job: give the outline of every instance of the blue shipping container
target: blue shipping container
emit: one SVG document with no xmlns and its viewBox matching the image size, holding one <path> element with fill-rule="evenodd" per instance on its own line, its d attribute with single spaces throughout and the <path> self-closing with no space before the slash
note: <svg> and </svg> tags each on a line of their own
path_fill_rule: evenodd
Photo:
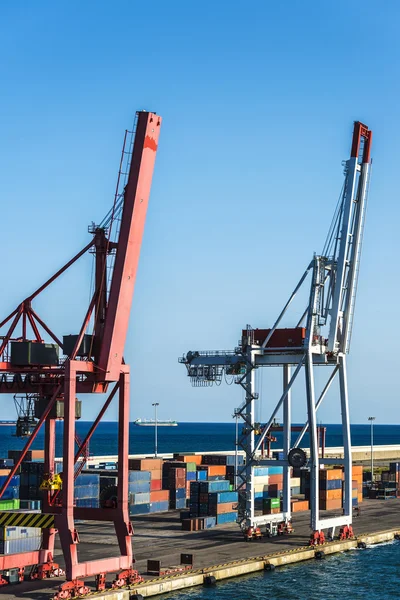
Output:
<svg viewBox="0 0 400 600">
<path fill-rule="evenodd" d="M 257 477 L 263 476 L 261 477 L 267 476 L 271 473 L 269 473 L 269 468 L 267 467 L 255 467 L 254 470 L 254 476 Z"/>
<path fill-rule="evenodd" d="M 204 518 L 204 529 L 212 528 L 216 526 L 216 517 L 214 516 L 207 516 L 205 517 Z"/>
<path fill-rule="evenodd" d="M 170 499 L 186 499 L 186 488 L 182 488 L 178 489 L 171 489 L 170 492 Z"/>
<path fill-rule="evenodd" d="M 150 493 L 132 493 L 134 494 L 130 494 L 130 500 L 131 504 L 135 505 L 142 504 L 150 504 Z"/>
<path fill-rule="evenodd" d="M 337 479 L 331 480 L 320 479 L 320 489 L 323 490 L 328 490 L 341 489 L 342 485 L 342 481 L 341 479 Z M 308 485 L 309 487 L 309 483 L 308 481 Z"/>
<path fill-rule="evenodd" d="M 16 475 L 12 477 L 9 483 L 9 486 L 16 487 L 20 486 L 20 475 Z M 0 476 L 0 486 L 2 486 L 6 480 L 8 476 Z"/>
<path fill-rule="evenodd" d="M 139 481 L 145 481 L 150 482 L 151 478 L 151 473 L 148 471 L 129 471 L 129 477 L 128 481 L 130 482 Z"/>
<path fill-rule="evenodd" d="M 271 466 L 269 467 L 268 468 L 268 474 L 271 475 L 276 475 L 283 474 L 283 467 L 278 467 L 280 466 L 274 467 L 275 466 Z"/>
<path fill-rule="evenodd" d="M 171 499 L 170 502 L 170 508 L 173 509 L 182 509 L 186 508 L 186 498 L 178 498 L 174 499 Z"/>
<path fill-rule="evenodd" d="M 235 511 L 236 512 L 224 513 L 226 514 L 217 515 L 216 519 L 217 525 L 220 524 L 224 524 L 236 522 L 237 518 L 237 512 Z"/>
<path fill-rule="evenodd" d="M 164 512 L 169 510 L 169 502 L 167 501 L 163 501 L 161 502 L 154 502 L 150 504 L 150 511 L 151 513 Z"/>
<path fill-rule="evenodd" d="M 226 465 L 229 466 L 234 466 L 235 464 L 235 455 L 227 455 L 226 460 Z M 237 459 L 238 459 L 237 465 L 243 465 L 244 463 L 244 458 L 242 455 L 238 455 Z"/>
<path fill-rule="evenodd" d="M 186 476 L 187 481 L 195 481 L 196 479 L 196 471 L 187 471 Z"/>
<path fill-rule="evenodd" d="M 200 493 L 221 492 L 226 491 L 230 491 L 230 482 L 226 480 L 217 480 L 215 481 L 210 481 L 200 482 Z"/>
<path fill-rule="evenodd" d="M 218 492 L 210 493 L 209 496 L 209 502 L 210 504 L 215 503 L 215 504 L 220 503 L 237 502 L 238 500 L 238 493 L 229 491 L 230 492 Z"/>
<path fill-rule="evenodd" d="M 131 493 L 150 493 L 150 485 L 151 487 L 150 481 L 134 481 L 128 483 L 128 492 Z"/>
<path fill-rule="evenodd" d="M 100 475 L 97 473 L 90 473 L 84 472 L 79 475 L 75 481 L 75 486 L 78 487 L 84 485 L 88 485 L 90 484 L 95 485 L 99 485 L 100 483 Z"/>
<path fill-rule="evenodd" d="M 130 504 L 129 507 L 129 512 L 130 516 L 132 516 L 150 513 L 151 507 L 150 503 L 146 504 L 140 504 L 134 505 Z"/>
<path fill-rule="evenodd" d="M 198 482 L 199 481 L 206 481 L 207 479 L 207 471 L 201 470 L 197 470 L 196 474 Z"/>
</svg>

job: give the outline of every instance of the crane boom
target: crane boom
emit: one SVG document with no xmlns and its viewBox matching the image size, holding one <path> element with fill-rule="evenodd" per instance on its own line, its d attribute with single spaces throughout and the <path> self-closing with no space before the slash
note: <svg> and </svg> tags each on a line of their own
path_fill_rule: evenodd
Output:
<svg viewBox="0 0 400 600">
<path fill-rule="evenodd" d="M 332 283 L 332 299 L 330 328 L 328 340 L 328 352 L 348 352 L 356 290 L 366 202 L 370 162 L 370 151 L 372 140 L 372 132 L 360 122 L 355 122 L 350 159 L 346 163 L 346 177 L 343 194 L 341 229 L 338 233 L 339 242 L 336 269 L 336 275 Z"/>
<path fill-rule="evenodd" d="M 124 193 L 124 200 L 120 231 L 104 328 L 104 332 L 99 350 L 99 379 L 106 381 L 118 381 L 122 361 L 139 258 L 154 166 L 158 144 L 161 119 L 156 113 L 144 112 L 139 112 L 128 180 Z"/>
</svg>

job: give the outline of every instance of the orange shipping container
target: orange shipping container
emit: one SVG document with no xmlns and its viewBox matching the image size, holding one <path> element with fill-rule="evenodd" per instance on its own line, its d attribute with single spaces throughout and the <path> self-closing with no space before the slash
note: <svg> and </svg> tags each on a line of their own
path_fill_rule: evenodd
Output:
<svg viewBox="0 0 400 600">
<path fill-rule="evenodd" d="M 320 503 L 320 509 L 322 510 L 326 510 L 341 509 L 342 507 L 342 499 L 340 498 L 341 499 L 329 500 L 321 500 Z"/>
<path fill-rule="evenodd" d="M 159 491 L 151 491 L 150 494 L 150 502 L 162 502 L 169 501 L 169 490 L 161 490 Z"/>
<path fill-rule="evenodd" d="M 208 465 L 208 475 L 211 476 L 225 476 L 226 474 L 226 465 Z"/>
<path fill-rule="evenodd" d="M 270 475 L 268 481 L 269 485 L 279 484 L 283 484 L 283 475 L 279 474 L 273 474 L 275 475 Z"/>
<path fill-rule="evenodd" d="M 129 470 L 152 471 L 152 470 L 161 471 L 162 469 L 162 459 L 149 458 L 147 459 L 129 459 Z"/>
<path fill-rule="evenodd" d="M 0 476 L 6 476 L 10 473 L 10 469 L 0 469 Z"/>
<path fill-rule="evenodd" d="M 321 479 L 330 480 L 342 479 L 342 470 L 336 469 L 321 469 L 319 473 Z"/>
<path fill-rule="evenodd" d="M 32 450 L 31 453 L 32 460 L 44 459 L 44 450 Z"/>
<path fill-rule="evenodd" d="M 292 509 L 291 507 L 292 512 L 300 512 L 309 510 L 309 501 L 305 500 L 303 501 L 293 502 L 292 505 Z"/>
<path fill-rule="evenodd" d="M 223 514 L 231 512 L 233 512 L 238 509 L 234 507 L 238 506 L 237 505 L 236 503 L 221 503 L 216 505 L 216 511 L 217 515 Z"/>
<path fill-rule="evenodd" d="M 188 462 L 193 462 L 197 464 L 197 465 L 201 465 L 202 463 L 202 455 L 178 455 L 174 460 L 187 463 Z"/>
<path fill-rule="evenodd" d="M 363 496 L 362 492 L 360 493 L 358 493 L 358 503 L 361 503 L 363 500 Z"/>
<path fill-rule="evenodd" d="M 151 475 L 151 480 L 157 480 L 162 479 L 162 471 L 161 469 L 159 470 L 152 470 L 150 471 Z"/>
<path fill-rule="evenodd" d="M 320 496 L 319 496 L 321 500 L 328 500 L 326 501 L 334 500 L 338 500 L 342 498 L 342 490 L 340 489 L 332 490 L 320 490 Z"/>
</svg>

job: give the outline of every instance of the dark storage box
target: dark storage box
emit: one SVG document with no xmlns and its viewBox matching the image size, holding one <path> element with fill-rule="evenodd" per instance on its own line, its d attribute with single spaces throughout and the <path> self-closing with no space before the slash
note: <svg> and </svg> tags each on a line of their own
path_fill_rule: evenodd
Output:
<svg viewBox="0 0 400 600">
<path fill-rule="evenodd" d="M 55 366 L 59 364 L 59 347 L 55 344 L 47 344 L 29 341 L 23 341 L 19 342 L 11 342 L 11 364 L 17 366 L 40 365 L 46 365 Z"/>
<path fill-rule="evenodd" d="M 93 356 L 94 352 L 94 335 L 85 334 L 79 347 L 76 356 L 81 357 L 86 357 Z M 72 353 L 78 338 L 78 335 L 67 335 L 63 337 L 63 351 L 65 355 L 70 356 Z"/>
<path fill-rule="evenodd" d="M 50 418 L 64 418 L 64 402 L 57 400 L 53 406 L 50 412 Z M 49 400 L 45 398 L 41 398 L 35 401 L 35 417 L 40 419 L 48 404 Z M 76 398 L 75 405 L 75 419 L 81 419 L 81 401 Z"/>
</svg>

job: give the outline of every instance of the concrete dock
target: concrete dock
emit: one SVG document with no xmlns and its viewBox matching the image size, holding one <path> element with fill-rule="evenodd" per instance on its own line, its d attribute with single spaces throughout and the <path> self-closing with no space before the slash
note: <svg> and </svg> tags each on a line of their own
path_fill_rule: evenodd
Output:
<svg viewBox="0 0 400 600">
<path fill-rule="evenodd" d="M 219 579 L 263 569 L 266 561 L 279 565 L 313 558 L 313 550 L 307 549 L 310 532 L 309 523 L 309 512 L 293 514 L 294 533 L 288 536 L 265 539 L 260 542 L 245 543 L 238 527 L 234 524 L 196 532 L 185 532 L 181 530 L 178 510 L 166 513 L 149 515 L 133 518 L 134 533 L 133 544 L 136 560 L 136 567 L 148 582 L 138 587 L 137 591 L 145 597 L 203 583 L 205 573 L 211 573 Z M 361 505 L 360 515 L 353 520 L 354 531 L 358 539 L 373 543 L 393 538 L 394 533 L 400 530 L 400 499 L 385 500 L 365 500 Z M 80 537 L 79 556 L 81 561 L 118 555 L 118 547 L 112 525 L 101 523 L 78 523 L 78 529 Z M 38 582 L 27 582 L 0 588 L 0 597 L 5 600 L 49 600 L 57 590 L 62 578 Z M 147 558 L 160 559 L 163 566 L 178 564 L 181 553 L 192 553 L 194 557 L 194 572 L 186 576 L 179 575 L 155 579 L 146 576 Z M 93 596 L 99 599 L 104 597 L 108 600 L 128 600 L 133 591 L 123 590 L 111 594 L 102 592 Z M 344 544 L 357 545 L 357 541 L 321 547 L 327 552 L 336 552 L 345 550 Z M 62 553 L 57 542 L 55 560 L 62 565 Z M 87 585 L 94 585 L 94 581 L 86 580 Z M 257 556 L 260 560 L 250 560 Z M 108 581 L 113 579 L 109 574 Z M 368 538 L 367 534 L 375 534 Z"/>
</svg>

